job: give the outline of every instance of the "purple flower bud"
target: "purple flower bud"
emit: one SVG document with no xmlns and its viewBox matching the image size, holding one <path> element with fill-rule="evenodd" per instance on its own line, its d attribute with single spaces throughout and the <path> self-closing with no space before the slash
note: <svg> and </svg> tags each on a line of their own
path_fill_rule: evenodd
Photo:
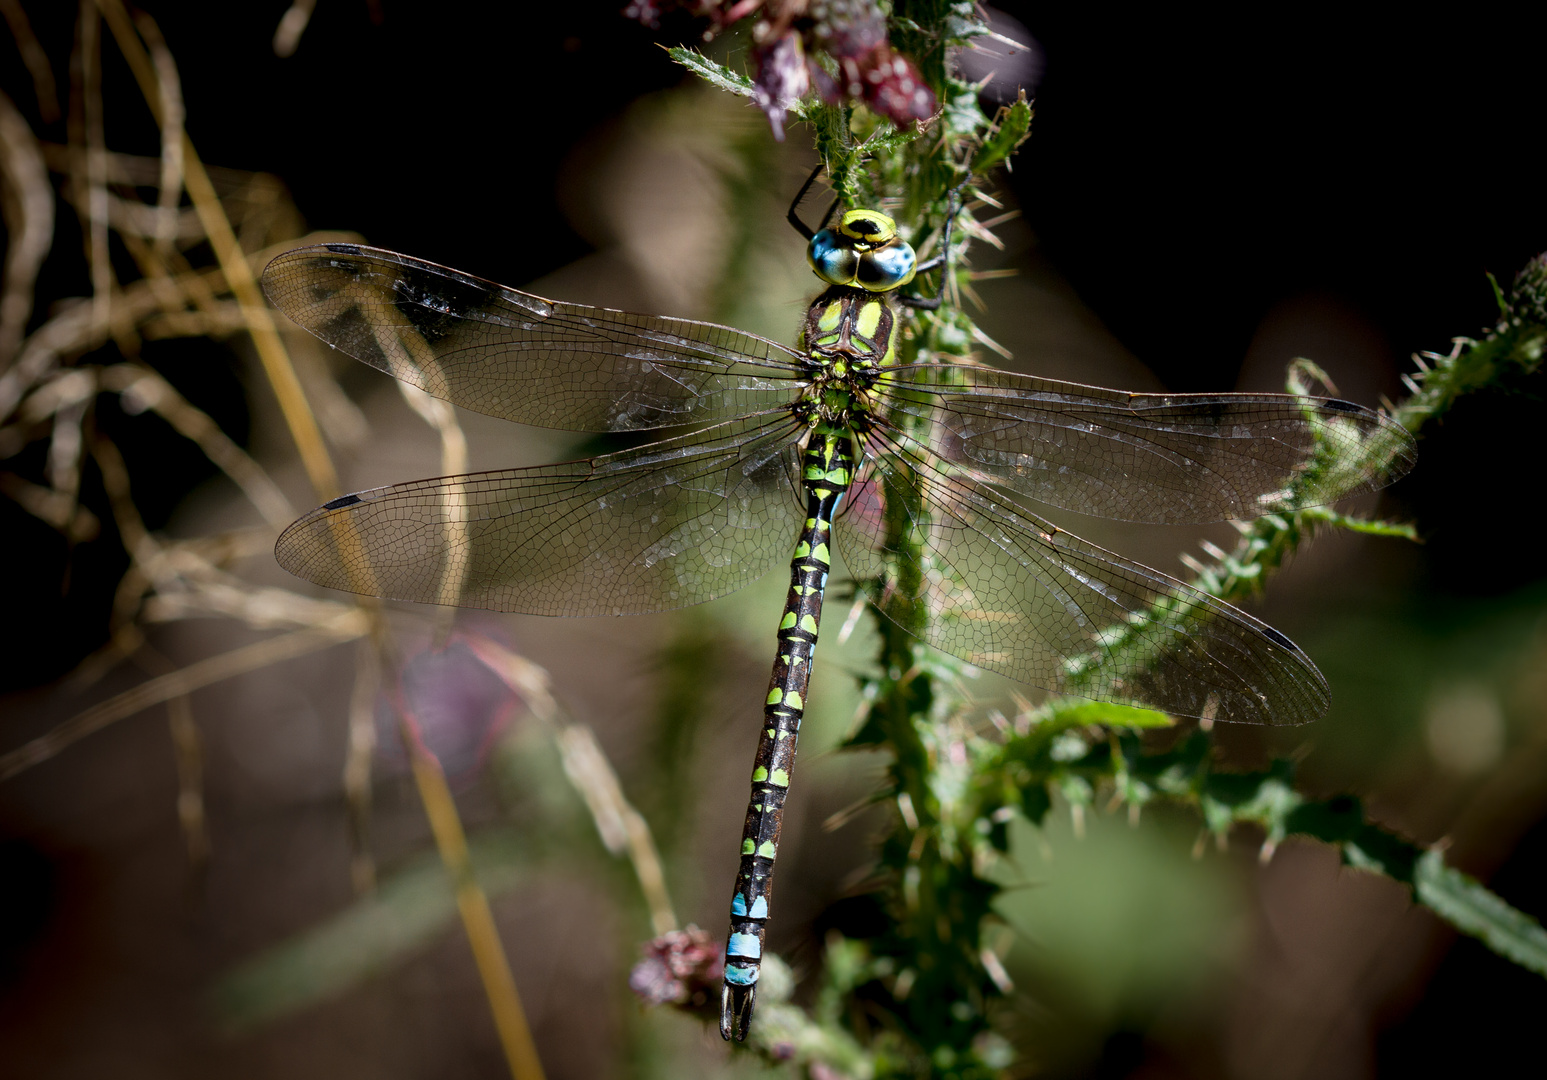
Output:
<svg viewBox="0 0 1547 1080">
<path fill-rule="evenodd" d="M 756 74 L 754 78 L 754 101 L 768 115 L 775 139 L 782 142 L 784 135 L 784 121 L 787 112 L 809 89 L 808 67 L 800 36 L 791 30 L 770 44 L 756 47 L 752 54 Z"/>
<path fill-rule="evenodd" d="M 671 1003 L 701 1008 L 717 996 L 718 984 L 723 976 L 723 946 L 704 930 L 691 925 L 684 930 L 672 931 L 645 944 L 643 948 L 644 958 L 632 968 L 629 979 L 630 988 L 648 1005 Z"/>
</svg>

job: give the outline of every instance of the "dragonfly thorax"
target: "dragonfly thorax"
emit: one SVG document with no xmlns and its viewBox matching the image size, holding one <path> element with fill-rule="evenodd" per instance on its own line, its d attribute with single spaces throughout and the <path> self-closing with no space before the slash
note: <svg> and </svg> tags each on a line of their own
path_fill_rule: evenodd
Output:
<svg viewBox="0 0 1547 1080">
<path fill-rule="evenodd" d="M 809 306 L 801 336 L 801 347 L 814 365 L 840 377 L 860 374 L 896 363 L 897 335 L 900 327 L 896 309 L 890 299 L 854 287 L 833 286 L 817 297 Z"/>
<path fill-rule="evenodd" d="M 816 298 L 809 307 L 801 339 L 810 367 L 808 384 L 800 408 L 810 424 L 822 422 L 842 428 L 852 425 L 865 413 L 871 390 L 882 369 L 897 362 L 896 341 L 900 326 L 896 310 L 890 299 L 852 287 L 834 286 Z"/>
</svg>

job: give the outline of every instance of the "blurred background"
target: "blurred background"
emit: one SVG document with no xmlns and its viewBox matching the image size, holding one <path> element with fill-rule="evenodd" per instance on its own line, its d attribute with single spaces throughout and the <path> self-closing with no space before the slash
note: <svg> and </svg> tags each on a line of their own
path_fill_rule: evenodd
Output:
<svg viewBox="0 0 1547 1080">
<path fill-rule="evenodd" d="M 1547 243 L 1547 210 L 1528 160 L 1539 134 L 1535 26 L 1504 26 L 1487 10 L 1426 22 L 1308 11 L 1256 19 L 1004 3 L 1005 29 L 1036 48 L 984 93 L 1036 85 L 1034 134 L 997 188 L 1022 214 L 972 265 L 1019 273 L 979 284 L 982 326 L 1022 371 L 1130 389 L 1280 389 L 1291 358 L 1314 358 L 1352 401 L 1400 397 L 1409 354 L 1483 331 L 1497 312 L 1487 273 L 1504 283 Z M 387 709 L 365 703 L 376 736 L 366 830 L 340 778 L 350 757 L 353 645 L 340 645 L 222 681 L 124 719 L 0 784 L 0 1075 L 498 1077 L 504 1061 Z M 778 146 L 758 112 L 688 81 L 655 44 L 696 40 L 690 20 L 647 31 L 607 2 L 435 5 L 379 0 L 321 0 L 288 57 L 273 47 L 287 3 L 148 5 L 178 69 L 188 130 L 252 253 L 328 229 L 555 298 L 711 319 L 789 341 L 812 283 L 783 209 L 814 160 L 799 126 Z M 1547 983 L 1447 929 L 1391 881 L 1340 868 L 1332 850 L 1291 842 L 1261 867 L 1253 840 L 1195 858 L 1198 822 L 1185 813 L 1093 819 L 1081 840 L 1060 812 L 1015 838 L 1019 881 L 1000 909 L 1020 934 L 1008 962 L 1018 988 L 1002 1026 L 1033 1053 L 1021 1076 L 1373 1077 L 1523 1055 Z M 1417 472 L 1365 511 L 1416 521 L 1424 543 L 1328 536 L 1275 578 L 1257 612 L 1301 643 L 1332 682 L 1333 713 L 1310 729 L 1221 735 L 1240 769 L 1291 753 L 1308 794 L 1357 793 L 1380 823 L 1429 845 L 1534 916 L 1547 912 L 1547 585 L 1535 547 L 1513 535 L 1543 462 L 1539 379 L 1472 396 L 1424 435 Z M 631 874 L 606 852 L 527 705 L 459 650 L 434 651 L 435 613 L 392 607 L 404 678 L 461 806 L 549 1077 L 724 1076 L 756 1073 L 692 1019 L 635 1005 L 625 977 L 651 927 Z M 566 714 L 589 727 L 657 838 L 678 916 L 720 934 L 783 575 L 686 612 L 613 621 L 458 615 L 461 625 L 545 667 Z M 38 493 L 59 490 L 58 433 L 21 413 L 0 428 L 7 617 L 0 624 L 0 752 L 11 751 L 135 684 L 270 636 L 255 618 L 145 616 L 143 649 L 112 652 L 129 543 L 102 466 L 85 461 L 62 516 Z M 161 137 L 112 40 L 102 44 L 100 111 L 70 105 L 80 8 L 5 0 L 0 88 L 41 145 L 58 214 L 27 329 L 37 330 L 93 289 L 90 227 L 67 147 L 99 125 L 120 193 L 153 191 Z M 863 626 L 842 646 L 823 640 L 770 942 L 802 975 L 818 963 L 825 912 L 863 876 L 875 818 L 823 825 L 875 787 L 882 761 L 836 752 L 857 705 L 851 677 L 874 651 Z M 272 564 L 273 531 L 205 453 L 144 401 L 103 390 L 75 418 L 119 447 L 142 525 L 169 546 L 222 537 L 233 582 L 321 597 Z M 198 332 L 114 333 L 67 363 L 143 363 L 262 467 L 298 512 L 316 502 L 247 336 L 212 314 Z M 438 473 L 444 444 L 382 375 L 317 351 L 291 337 L 347 491 Z M 585 439 L 459 413 L 471 469 L 537 464 L 597 449 Z M 1225 531 L 1079 524 L 1081 533 L 1174 574 L 1180 554 Z M 114 266 L 134 267 L 114 218 Z M 196 241 L 180 257 L 211 263 Z"/>
</svg>

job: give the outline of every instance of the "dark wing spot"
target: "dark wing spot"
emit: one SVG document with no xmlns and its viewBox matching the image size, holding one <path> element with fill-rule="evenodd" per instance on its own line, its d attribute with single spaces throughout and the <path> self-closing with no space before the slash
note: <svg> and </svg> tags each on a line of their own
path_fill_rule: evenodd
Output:
<svg viewBox="0 0 1547 1080">
<path fill-rule="evenodd" d="M 1338 399 L 1325 399 L 1320 404 L 1321 409 L 1326 412 L 1359 413 L 1366 411 L 1362 406 Z"/>
<path fill-rule="evenodd" d="M 337 254 L 358 256 L 363 254 L 362 249 L 357 245 L 342 243 L 328 243 L 321 246 L 330 252 Z"/>
<path fill-rule="evenodd" d="M 434 275 L 409 267 L 403 267 L 394 285 L 396 295 L 395 306 L 428 343 L 433 343 L 461 329 L 468 314 L 488 304 L 492 298 L 487 289 L 471 283 L 453 280 L 441 275 Z"/>
<path fill-rule="evenodd" d="M 1262 626 L 1261 631 L 1269 640 L 1291 652 L 1299 652 L 1298 647 L 1285 635 L 1269 626 Z"/>
<path fill-rule="evenodd" d="M 363 501 L 357 494 L 349 494 L 337 498 L 328 502 L 323 505 L 322 509 L 329 510 L 334 510 L 343 508 L 357 504 Z"/>
</svg>

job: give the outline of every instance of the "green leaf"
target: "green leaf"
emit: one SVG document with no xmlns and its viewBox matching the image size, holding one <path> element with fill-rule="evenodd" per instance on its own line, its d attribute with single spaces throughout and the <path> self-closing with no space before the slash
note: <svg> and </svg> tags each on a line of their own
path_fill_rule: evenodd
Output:
<svg viewBox="0 0 1547 1080">
<path fill-rule="evenodd" d="M 749 77 L 717 63 L 695 50 L 679 47 L 674 47 L 666 50 L 674 61 L 719 89 L 745 97 L 752 97 L 754 93 L 753 81 Z"/>
<path fill-rule="evenodd" d="M 1029 135 L 1033 109 L 1022 93 L 1016 102 L 1002 109 L 995 119 L 993 128 L 989 136 L 973 157 L 971 168 L 973 173 L 981 173 L 1007 160 Z"/>
<path fill-rule="evenodd" d="M 1537 920 L 1513 907 L 1467 874 L 1446 865 L 1439 851 L 1428 850 L 1417 861 L 1414 877 L 1415 892 L 1419 900 L 1459 930 L 1477 938 L 1498 954 L 1541 975 L 1547 976 L 1547 932 Z"/>
<path fill-rule="evenodd" d="M 694 50 L 680 47 L 666 49 L 671 59 L 717 88 L 739 96 L 754 98 L 756 93 L 753 81 L 750 77 L 718 63 Z M 808 108 L 806 103 L 798 101 L 788 105 L 787 112 L 793 117 L 804 120 L 807 116 Z"/>
<path fill-rule="evenodd" d="M 1317 507 L 1308 509 L 1305 516 L 1310 520 L 1330 524 L 1341 529 L 1367 535 L 1404 539 L 1415 542 L 1419 539 L 1415 526 L 1410 523 L 1358 518 Z"/>
<path fill-rule="evenodd" d="M 1079 701 L 1075 702 L 1060 702 L 1052 707 L 1050 720 L 1061 728 L 1101 725 L 1112 727 L 1143 729 L 1172 727 L 1176 723 L 1172 717 L 1163 712 L 1109 702 Z"/>
<path fill-rule="evenodd" d="M 1051 797 L 1045 785 L 1040 782 L 1028 786 L 1021 792 L 1021 808 L 1024 815 L 1032 824 L 1041 825 L 1051 806 Z"/>
<path fill-rule="evenodd" d="M 1501 318 L 1507 317 L 1511 308 L 1503 291 L 1494 275 L 1490 272 L 1485 273 L 1492 289 Z"/>
<path fill-rule="evenodd" d="M 1354 836 L 1364 823 L 1362 803 L 1357 799 L 1349 796 L 1338 796 L 1328 800 L 1304 803 L 1290 812 L 1285 822 L 1286 832 L 1293 834 L 1302 834 L 1331 843 L 1340 844 Z"/>
</svg>

